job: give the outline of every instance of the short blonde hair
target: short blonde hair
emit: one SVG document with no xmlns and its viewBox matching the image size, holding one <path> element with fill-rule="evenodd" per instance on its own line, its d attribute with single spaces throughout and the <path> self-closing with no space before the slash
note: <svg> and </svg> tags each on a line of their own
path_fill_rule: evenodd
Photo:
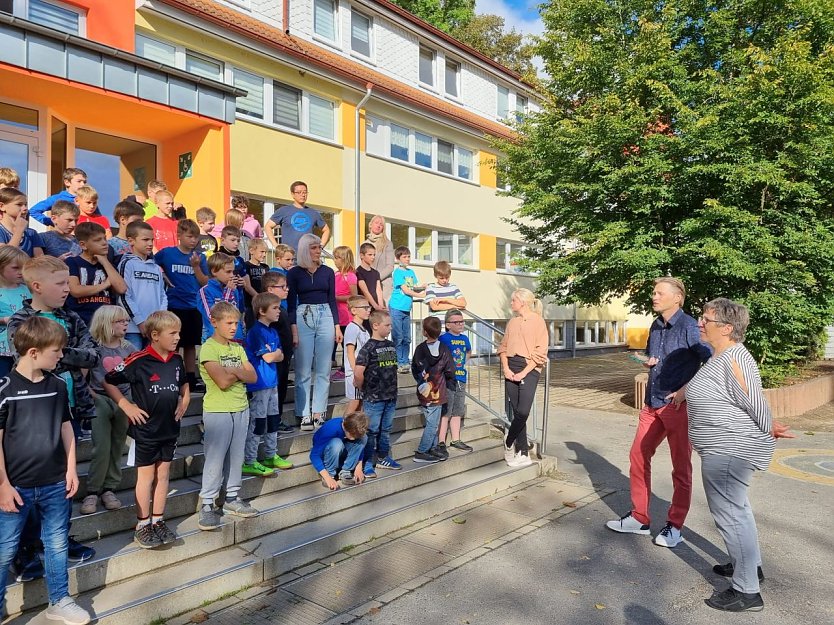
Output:
<svg viewBox="0 0 834 625">
<path fill-rule="evenodd" d="M 90 335 L 97 341 L 102 344 L 108 343 L 114 339 L 113 330 L 113 322 L 124 320 L 129 320 L 130 318 L 127 312 L 123 307 L 115 305 L 102 305 L 95 311 L 90 324 Z M 122 337 L 121 342 L 121 346 L 132 345 Z"/>
<path fill-rule="evenodd" d="M 250 253 L 255 250 L 263 249 L 266 250 L 267 246 L 266 242 L 262 239 L 256 239 L 252 239 L 249 243 L 249 249 Z"/>
<path fill-rule="evenodd" d="M 216 220 L 216 212 L 209 207 L 202 207 L 197 210 L 195 215 L 198 223 L 205 222 L 211 220 Z"/>
<path fill-rule="evenodd" d="M 79 188 L 76 194 L 76 198 L 91 200 L 98 200 L 99 196 L 98 192 L 91 186 L 87 185 Z"/>
<path fill-rule="evenodd" d="M 221 252 L 217 252 L 208 258 L 207 263 L 210 275 L 219 271 L 228 264 L 234 265 L 234 259 L 233 257 Z"/>
<path fill-rule="evenodd" d="M 155 193 L 155 200 L 156 200 L 161 196 L 169 196 L 173 201 L 174 197 L 174 194 L 166 188 L 160 190 Z"/>
<path fill-rule="evenodd" d="M 285 254 L 288 253 L 295 255 L 295 250 L 291 246 L 284 244 L 278 244 L 275 248 L 275 254 L 276 258 L 281 257 Z"/>
<path fill-rule="evenodd" d="M 56 273 L 61 272 L 69 272 L 68 266 L 61 260 L 55 257 L 46 255 L 42 255 L 28 260 L 23 267 L 23 276 L 26 284 L 31 290 L 33 282 L 39 282 Z"/>
<path fill-rule="evenodd" d="M 232 317 L 239 319 L 241 315 L 239 309 L 235 306 L 227 302 L 218 302 L 211 307 L 210 314 L 211 320 L 219 321 L 228 317 Z"/>
<path fill-rule="evenodd" d="M 653 281 L 655 286 L 659 284 L 664 283 L 669 285 L 675 289 L 678 290 L 681 296 L 681 300 L 680 305 L 682 306 L 685 300 L 686 292 L 685 286 L 681 280 L 677 278 L 670 276 L 660 276 Z"/>
<path fill-rule="evenodd" d="M 30 258 L 29 256 L 18 247 L 10 245 L 0 246 L 0 273 L 5 270 L 6 267 L 16 261 L 23 267 Z"/>
<path fill-rule="evenodd" d="M 440 260 L 435 263 L 433 269 L 433 275 L 437 278 L 451 278 L 452 269 L 449 262 L 445 260 Z"/>
<path fill-rule="evenodd" d="M 173 313 L 169 311 L 155 311 L 146 318 L 144 325 L 145 334 L 148 339 L 152 339 L 153 332 L 162 332 L 171 329 L 181 330 L 181 320 Z"/>
<path fill-rule="evenodd" d="M 244 220 L 244 216 L 241 212 L 234 208 L 230 208 L 225 214 L 225 221 L 224 225 L 227 227 L 232 226 L 239 229 L 241 228 Z"/>
<path fill-rule="evenodd" d="M 18 173 L 14 169 L 6 167 L 0 167 L 0 186 L 16 188 L 20 186 L 20 178 Z"/>
</svg>

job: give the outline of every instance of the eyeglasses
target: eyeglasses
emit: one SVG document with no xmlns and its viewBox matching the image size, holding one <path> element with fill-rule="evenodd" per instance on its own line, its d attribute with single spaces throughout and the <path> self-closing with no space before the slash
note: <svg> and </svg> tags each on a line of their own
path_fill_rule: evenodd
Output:
<svg viewBox="0 0 834 625">
<path fill-rule="evenodd" d="M 726 322 L 721 321 L 716 319 L 709 319 L 705 317 L 702 316 L 698 321 L 704 325 L 710 324 L 708 323 L 713 323 L 721 325 L 726 325 Z"/>
<path fill-rule="evenodd" d="M 351 308 L 359 309 L 368 310 L 372 309 L 370 305 L 365 305 L 363 306 L 354 306 Z"/>
<path fill-rule="evenodd" d="M 292 192 L 293 194 L 306 195 L 308 194 L 308 191 L 306 190 L 302 191 L 294 191 Z"/>
<path fill-rule="evenodd" d="M 273 285 L 267 288 L 271 289 L 276 288 L 286 290 L 288 289 L 288 286 L 285 284 L 281 285 Z"/>
</svg>

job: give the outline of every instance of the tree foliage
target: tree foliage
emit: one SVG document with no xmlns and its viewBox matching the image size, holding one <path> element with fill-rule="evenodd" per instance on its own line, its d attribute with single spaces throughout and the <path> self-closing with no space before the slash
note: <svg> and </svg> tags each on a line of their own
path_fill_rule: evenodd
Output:
<svg viewBox="0 0 834 625">
<path fill-rule="evenodd" d="M 534 249 L 523 262 L 540 273 L 540 291 L 562 302 L 600 303 L 622 295 L 635 311 L 650 312 L 651 279 L 666 274 L 682 277 L 689 290 L 688 305 L 696 314 L 705 301 L 721 295 L 748 304 L 752 313 L 746 343 L 760 361 L 766 378 L 773 382 L 793 364 L 817 354 L 822 330 L 834 317 L 834 4 L 829 0 L 554 0 L 542 10 L 546 28 L 539 50 L 549 75 L 543 112 L 522 122 L 520 142 L 500 145 L 507 155 L 501 171 L 523 202 L 513 222 Z"/>
<path fill-rule="evenodd" d="M 521 75 L 533 76 L 535 72 L 532 60 L 535 53 L 535 45 L 530 39 L 513 28 L 506 32 L 504 18 L 497 15 L 474 15 L 469 22 L 454 29 L 451 34 L 459 40 Z"/>
<path fill-rule="evenodd" d="M 445 32 L 450 34 L 455 29 L 467 24 L 474 16 L 475 0 L 392 0 L 396 4 Z"/>
</svg>

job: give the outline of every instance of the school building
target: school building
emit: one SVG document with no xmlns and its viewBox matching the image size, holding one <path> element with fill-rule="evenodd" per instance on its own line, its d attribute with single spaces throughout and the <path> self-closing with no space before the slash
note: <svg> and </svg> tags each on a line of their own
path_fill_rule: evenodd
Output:
<svg viewBox="0 0 834 625">
<path fill-rule="evenodd" d="M 521 77 L 386 0 L 0 0 L 0 162 L 26 173 L 25 189 L 32 203 L 61 188 L 60 171 L 67 166 L 82 167 L 100 193 L 105 215 L 116 201 L 155 178 L 163 178 L 190 213 L 207 204 L 222 215 L 233 192 L 248 195 L 251 209 L 263 224 L 277 207 L 290 201 L 289 184 L 298 178 L 308 183 L 310 205 L 321 210 L 333 233 L 331 245 L 355 245 L 357 210 L 362 241 L 371 215 L 384 215 L 394 245 L 408 245 L 418 277 L 429 282 L 434 261 L 448 260 L 474 314 L 499 322 L 510 317 L 509 298 L 514 287 L 534 287 L 534 276 L 519 273 L 512 257 L 522 248 L 519 236 L 506 221 L 518 200 L 500 195 L 491 136 L 512 137 L 507 121 L 537 109 L 537 93 Z M 599 307 L 545 307 L 555 347 L 585 349 L 644 342 L 649 322 L 616 304 Z"/>
</svg>

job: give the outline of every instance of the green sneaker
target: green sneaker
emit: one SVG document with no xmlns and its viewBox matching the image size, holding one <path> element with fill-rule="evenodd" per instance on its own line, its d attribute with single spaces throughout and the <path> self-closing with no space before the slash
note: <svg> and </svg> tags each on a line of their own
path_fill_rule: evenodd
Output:
<svg viewBox="0 0 834 625">
<path fill-rule="evenodd" d="M 273 469 L 277 469 L 284 470 L 293 468 L 293 464 L 277 455 L 270 458 L 267 458 L 262 461 L 262 465 Z"/>
<path fill-rule="evenodd" d="M 264 477 L 272 476 L 274 473 L 273 469 L 267 467 L 256 461 L 252 464 L 243 464 L 242 469 L 242 474 Z"/>
</svg>

